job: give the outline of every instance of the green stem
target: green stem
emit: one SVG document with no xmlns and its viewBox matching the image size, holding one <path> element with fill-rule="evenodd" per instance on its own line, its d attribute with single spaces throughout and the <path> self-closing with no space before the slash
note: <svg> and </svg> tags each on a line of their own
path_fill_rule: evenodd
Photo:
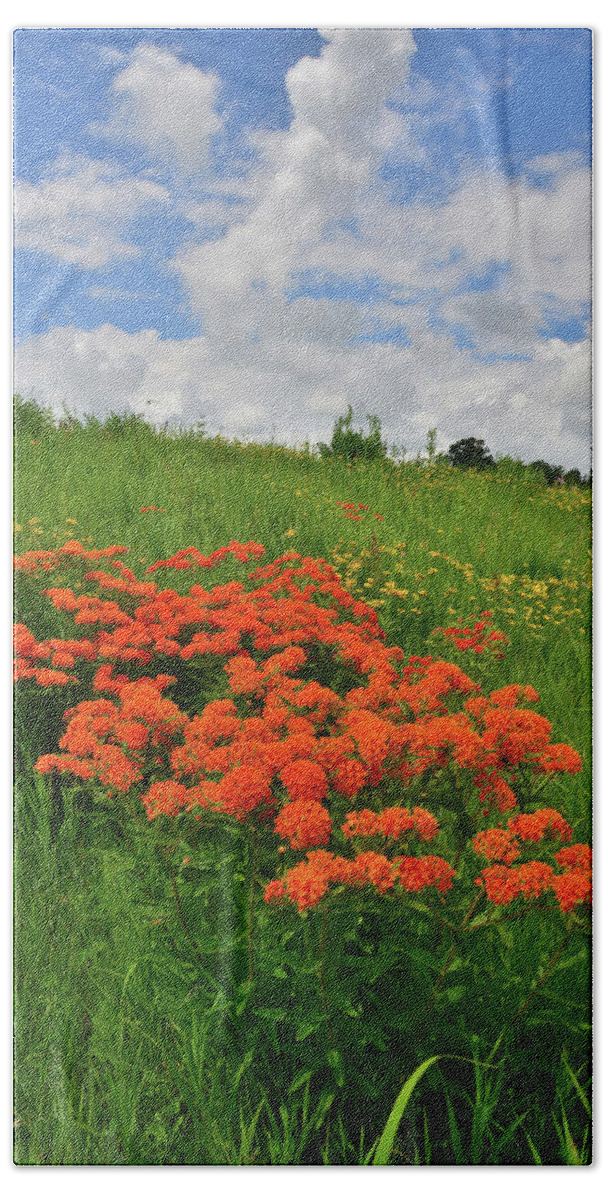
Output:
<svg viewBox="0 0 608 1200">
<path fill-rule="evenodd" d="M 198 962 L 202 964 L 203 960 L 200 953 L 196 942 L 188 926 L 183 910 L 174 872 L 169 868 L 168 873 L 177 911 L 179 922 Z"/>
<path fill-rule="evenodd" d="M 64 817 L 64 804 L 59 775 L 58 770 L 52 769 L 50 776 L 49 786 L 50 802 L 50 833 L 52 841 L 56 843 Z"/>
<path fill-rule="evenodd" d="M 333 1031 L 330 1018 L 325 972 L 325 953 L 327 933 L 328 909 L 324 908 L 322 912 L 321 921 L 321 926 L 319 942 L 319 976 L 321 993 L 322 1007 L 325 1020 L 329 1045 L 333 1049 L 334 1043 Z"/>
<path fill-rule="evenodd" d="M 428 903 L 424 905 L 425 911 L 431 916 L 436 919 L 439 924 L 453 933 L 457 933 L 459 931 L 459 927 L 439 913 L 431 904 Z M 420 911 L 423 906 L 421 905 L 417 911 Z"/>
<path fill-rule="evenodd" d="M 503 1041 L 505 1032 L 511 1029 L 521 1017 L 537 993 L 544 985 L 551 974 L 564 951 L 574 931 L 574 927 L 570 927 L 567 932 L 563 941 L 556 951 L 542 975 L 532 987 L 528 995 L 522 1002 L 502 1033 L 492 1050 L 487 1061 L 489 1064 Z"/>
<path fill-rule="evenodd" d="M 247 937 L 248 957 L 248 970 L 247 981 L 250 985 L 254 980 L 255 967 L 254 924 L 255 886 L 256 879 L 258 850 L 258 835 L 255 831 L 251 843 L 250 866 L 250 881 L 248 911 Z"/>
<path fill-rule="evenodd" d="M 482 897 L 483 893 L 481 889 L 477 894 L 464 917 L 460 927 L 461 930 L 465 930 L 468 922 L 478 904 Z"/>
<path fill-rule="evenodd" d="M 506 922 L 521 919 L 526 916 L 531 912 L 550 912 L 554 913 L 557 911 L 555 907 L 548 905 L 539 906 L 531 904 L 515 913 L 507 913 L 495 920 L 490 916 L 466 932 L 477 932 L 477 930 L 490 926 L 494 927 Z"/>
<path fill-rule="evenodd" d="M 456 942 L 453 942 L 448 953 L 448 955 L 441 970 L 438 975 L 428 1000 L 426 1010 L 427 1014 L 433 1010 L 437 996 L 442 986 L 457 949 Z"/>
<path fill-rule="evenodd" d="M 542 792 L 550 781 L 550 777 L 548 774 L 539 784 L 535 789 L 531 790 L 530 795 L 530 799 L 533 799 Z"/>
<path fill-rule="evenodd" d="M 452 962 L 460 941 L 460 935 L 466 931 L 467 923 L 475 909 L 483 894 L 480 890 L 473 901 L 464 917 L 460 926 L 455 926 L 441 918 L 440 914 L 435 913 L 438 919 L 448 926 L 455 933 L 455 938 L 448 952 L 448 955 L 444 965 L 438 975 L 428 1000 L 427 1007 L 427 1012 L 432 1011 L 438 994 L 441 989 L 446 975 Z"/>
<path fill-rule="evenodd" d="M 149 822 L 143 819 L 143 815 L 141 811 L 138 813 L 128 799 L 126 794 L 122 796 L 123 803 L 135 825 L 141 828 L 149 828 Z"/>
<path fill-rule="evenodd" d="M 520 1005 L 516 1013 L 510 1023 L 511 1026 L 521 1017 L 538 990 L 544 985 L 563 953 L 573 933 L 573 928 L 570 926 L 562 943 L 558 948 L 539 980 L 533 986 L 529 994 L 526 998 Z"/>
</svg>

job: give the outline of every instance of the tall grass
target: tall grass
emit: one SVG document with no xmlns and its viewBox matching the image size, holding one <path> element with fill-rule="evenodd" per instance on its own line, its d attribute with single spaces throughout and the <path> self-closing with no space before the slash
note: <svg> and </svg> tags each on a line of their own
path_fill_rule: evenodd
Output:
<svg viewBox="0 0 608 1200">
<path fill-rule="evenodd" d="M 30 767 L 38 754 L 56 744 L 65 698 L 50 695 L 17 712 L 16 895 L 16 1161 L 23 1163 L 293 1164 L 582 1163 L 589 1161 L 589 1092 L 588 963 L 583 953 L 567 954 L 496 1053 L 481 1026 L 490 998 L 470 995 L 475 1028 L 446 1028 L 441 1046 L 430 1026 L 407 1051 L 399 1025 L 399 988 L 409 986 L 397 960 L 374 959 L 374 929 L 381 912 L 366 914 L 369 978 L 386 977 L 387 1009 L 366 1015 L 364 1052 L 347 1049 L 361 1037 L 361 1012 L 352 997 L 334 1005 L 336 1047 L 329 1049 L 321 1001 L 317 1023 L 298 1025 L 298 996 L 318 996 L 318 930 L 312 917 L 276 954 L 276 975 L 264 994 L 254 995 L 247 977 L 247 896 L 234 877 L 236 859 L 229 838 L 210 845 L 210 868 L 195 906 L 179 917 L 166 876 L 154 869 L 153 849 L 84 788 L 63 785 L 58 795 Z M 585 771 L 557 785 L 560 805 L 582 841 L 589 836 L 590 651 L 589 500 L 584 490 L 546 487 L 524 470 L 478 474 L 423 462 L 350 464 L 272 445 L 241 445 L 198 435 L 157 433 L 140 421 L 22 425 L 16 449 L 16 549 L 51 548 L 73 536 L 97 546 L 127 544 L 133 569 L 192 544 L 207 553 L 231 539 L 260 541 L 272 558 L 291 548 L 332 561 L 354 591 L 376 605 L 388 639 L 413 654 L 425 653 L 433 629 L 488 607 L 510 640 L 505 659 L 485 667 L 490 687 L 516 681 L 535 685 L 557 740 L 570 742 L 584 755 Z M 28 580 L 18 590 L 20 617 L 43 635 L 58 620 Z M 340 998 L 354 959 L 331 963 L 329 985 Z M 349 521 L 338 501 L 368 505 L 360 522 Z M 262 917 L 256 935 L 271 945 L 277 930 Z M 527 949 L 516 946 L 524 974 Z"/>
</svg>

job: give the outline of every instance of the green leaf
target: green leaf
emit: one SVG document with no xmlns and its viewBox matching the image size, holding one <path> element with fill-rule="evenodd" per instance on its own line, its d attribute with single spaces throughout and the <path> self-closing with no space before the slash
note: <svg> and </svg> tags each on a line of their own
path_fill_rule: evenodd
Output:
<svg viewBox="0 0 608 1200">
<path fill-rule="evenodd" d="M 492 1155 L 493 1159 L 498 1165 L 500 1152 L 505 1144 L 509 1141 L 515 1131 L 528 1115 L 527 1111 L 518 1116 L 513 1120 L 493 1147 Z"/>
<path fill-rule="evenodd" d="M 333 1092 L 324 1092 L 322 1094 L 312 1119 L 316 1129 L 319 1129 L 335 1097 Z"/>
<path fill-rule="evenodd" d="M 235 1073 L 232 1086 L 236 1089 L 244 1072 L 250 1065 L 254 1056 L 253 1050 L 249 1050 Z"/>
<path fill-rule="evenodd" d="M 591 1117 L 591 1107 L 588 1098 L 584 1093 L 579 1082 L 571 1068 L 567 1060 L 565 1048 L 562 1053 L 562 1060 L 570 1078 L 574 1085 L 580 1100 L 588 1116 Z"/>
<path fill-rule="evenodd" d="M 464 1165 L 466 1161 L 466 1157 L 463 1150 L 462 1143 L 452 1103 L 447 1092 L 444 1087 L 444 1090 L 452 1145 L 455 1155 L 457 1165 Z"/>
<path fill-rule="evenodd" d="M 444 989 L 438 994 L 438 1001 L 446 1001 L 450 1003 L 454 1003 L 460 1000 L 465 994 L 467 989 L 463 986 L 455 986 L 455 987 Z"/>
<path fill-rule="evenodd" d="M 555 972 L 563 971 L 578 962 L 586 961 L 587 951 L 585 947 L 574 955 L 562 960 L 555 964 L 554 969 Z"/>
<path fill-rule="evenodd" d="M 316 1018 L 298 1023 L 296 1037 L 296 1041 L 300 1042 L 304 1040 L 313 1033 L 317 1031 L 323 1024 L 325 1019 L 323 1015 Z"/>
<path fill-rule="evenodd" d="M 310 1080 L 315 1073 L 315 1069 L 310 1069 L 302 1071 L 298 1074 L 288 1089 L 288 1095 L 295 1091 L 296 1091 Z"/>
<path fill-rule="evenodd" d="M 417 965 L 436 971 L 440 968 L 442 964 L 438 956 L 422 948 L 418 948 L 408 947 L 408 957 Z"/>
<path fill-rule="evenodd" d="M 400 1122 L 413 1092 L 418 1082 L 430 1067 L 443 1056 L 437 1055 L 429 1058 L 416 1069 L 410 1076 L 399 1093 L 382 1133 L 371 1165 L 388 1165 L 394 1142 Z"/>
<path fill-rule="evenodd" d="M 339 1051 L 334 1048 L 327 1053 L 327 1060 L 332 1068 L 337 1083 L 339 1087 L 342 1087 L 344 1083 L 344 1073 L 342 1057 Z"/>
<path fill-rule="evenodd" d="M 264 1017 L 275 1022 L 280 1022 L 284 1021 L 287 1015 L 286 1010 L 275 1008 L 258 1008 L 255 1010 L 257 1015 Z"/>
</svg>

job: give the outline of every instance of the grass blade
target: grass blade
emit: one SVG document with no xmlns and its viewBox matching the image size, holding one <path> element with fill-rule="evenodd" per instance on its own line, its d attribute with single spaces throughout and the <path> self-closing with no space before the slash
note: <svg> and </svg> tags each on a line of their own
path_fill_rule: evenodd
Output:
<svg viewBox="0 0 608 1200">
<path fill-rule="evenodd" d="M 466 1165 L 468 1160 L 464 1152 L 453 1106 L 450 1100 L 447 1090 L 444 1089 L 450 1131 L 450 1135 L 455 1156 L 456 1165 Z"/>
<path fill-rule="evenodd" d="M 591 1117 L 591 1106 L 587 1097 L 583 1091 L 579 1082 L 576 1076 L 567 1060 L 565 1049 L 562 1053 L 562 1061 L 571 1080 L 574 1086 L 578 1096 L 588 1116 Z"/>
<path fill-rule="evenodd" d="M 525 1131 L 524 1131 L 535 1165 L 543 1165 L 542 1160 L 529 1134 Z"/>
<path fill-rule="evenodd" d="M 427 1059 L 411 1074 L 398 1095 L 381 1135 L 373 1160 L 371 1165 L 388 1165 L 393 1146 L 399 1125 L 407 1105 L 418 1082 L 430 1067 L 443 1056 L 437 1055 Z"/>
</svg>

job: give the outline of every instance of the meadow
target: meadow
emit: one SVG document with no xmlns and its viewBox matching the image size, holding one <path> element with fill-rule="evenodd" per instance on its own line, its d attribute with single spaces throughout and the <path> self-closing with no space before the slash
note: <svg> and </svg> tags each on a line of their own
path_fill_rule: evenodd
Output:
<svg viewBox="0 0 608 1200">
<path fill-rule="evenodd" d="M 342 872 L 303 885 L 302 850 L 325 843 L 284 826 L 280 833 L 233 807 L 224 818 L 169 807 L 148 775 L 148 811 L 133 809 L 133 796 L 62 769 L 35 770 L 41 756 L 54 756 L 65 729 L 64 710 L 92 699 L 90 677 L 77 661 L 75 681 L 57 687 L 28 676 L 18 684 L 15 720 L 16 796 L 16 1162 L 24 1164 L 428 1165 L 505 1163 L 582 1165 L 590 1162 L 590 971 L 588 909 L 538 887 L 503 896 L 480 882 L 482 870 L 506 871 L 515 857 L 474 858 L 474 828 L 525 839 L 526 820 L 490 800 L 477 825 L 473 778 L 465 760 L 444 749 L 401 784 L 384 767 L 366 776 L 358 802 L 331 793 L 330 808 Z M 112 546 L 133 574 L 133 596 L 146 578 L 185 596 L 194 584 L 208 590 L 237 580 L 253 595 L 250 573 L 293 553 L 328 564 L 340 581 L 321 571 L 307 597 L 310 620 L 328 611 L 324 587 L 353 598 L 343 624 L 387 670 L 382 645 L 431 664 L 449 661 L 498 706 L 516 683 L 539 694 L 507 701 L 550 721 L 552 742 L 575 753 L 538 782 L 539 749 L 522 752 L 511 772 L 519 810 L 561 813 L 574 849 L 591 837 L 590 653 L 591 649 L 590 491 L 548 486 L 520 464 L 505 461 L 492 472 L 463 471 L 429 459 L 356 463 L 273 445 L 240 444 L 194 432 L 156 431 L 137 419 L 53 423 L 28 405 L 21 406 L 16 445 L 15 550 L 31 566 L 16 573 L 17 619 L 40 640 L 83 635 L 68 610 L 41 593 L 46 587 L 82 589 L 88 552 Z M 160 642 L 151 668 L 179 677 L 166 691 L 193 723 L 207 703 L 221 702 L 216 673 L 191 656 L 179 670 Z M 434 876 L 426 888 L 405 878 L 422 861 L 417 844 L 382 877 L 380 816 L 397 810 L 432 846 Z M 302 677 L 342 701 L 359 682 L 341 625 L 335 654 L 315 641 Z M 146 570 L 191 546 L 205 556 L 231 544 L 265 548 L 218 557 L 212 568 Z M 348 838 L 369 836 L 374 862 L 356 881 L 344 866 Z M 82 548 L 43 571 L 41 554 L 76 542 Z M 536 847 L 560 828 L 556 815 L 527 839 Z M 446 714 L 451 719 L 467 687 L 457 674 Z M 233 687 L 238 706 L 259 693 L 242 681 Z M 346 809 L 370 811 L 368 834 Z M 327 734 L 330 718 L 325 708 L 315 727 Z M 567 854 L 554 843 L 544 855 Z"/>
</svg>

